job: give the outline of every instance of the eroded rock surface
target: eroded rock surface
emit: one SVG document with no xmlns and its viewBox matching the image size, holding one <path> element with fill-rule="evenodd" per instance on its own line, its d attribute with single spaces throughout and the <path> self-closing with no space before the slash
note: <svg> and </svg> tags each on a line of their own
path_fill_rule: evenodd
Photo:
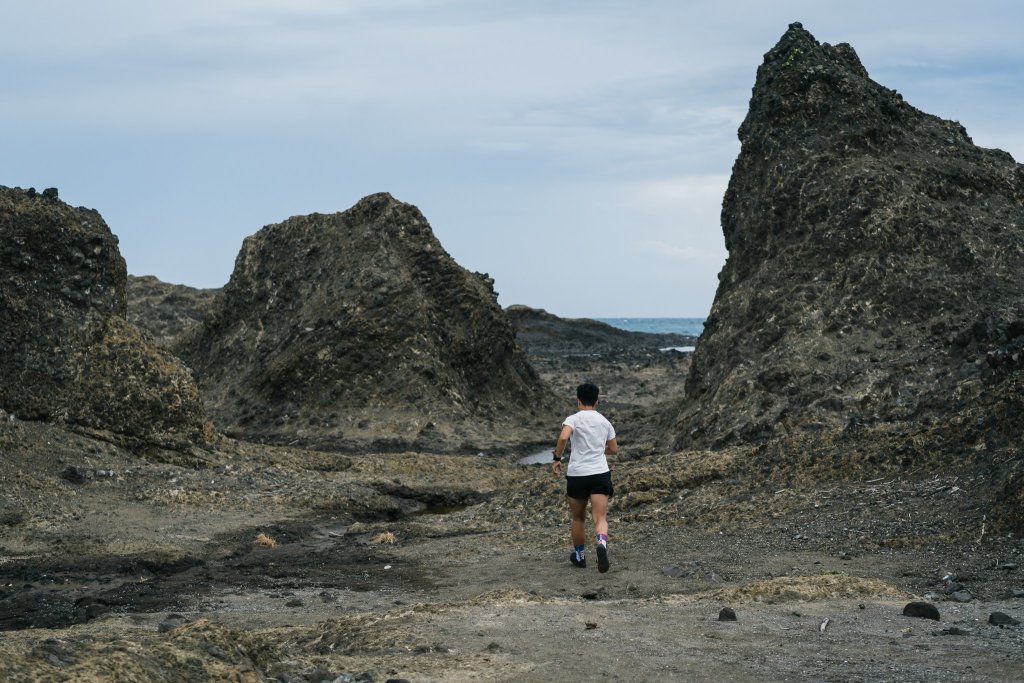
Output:
<svg viewBox="0 0 1024 683">
<path fill-rule="evenodd" d="M 384 193 L 367 197 L 344 213 L 298 216 L 265 228 L 245 240 L 231 277 L 202 326 L 175 347 L 195 371 L 218 427 L 247 438 L 307 443 L 330 449 L 414 447 L 429 451 L 471 449 L 480 443 L 517 443 L 553 421 L 553 400 L 515 343 L 513 331 L 497 302 L 490 277 L 467 272 L 446 253 L 419 210 Z"/>
<path fill-rule="evenodd" d="M 126 319 L 126 268 L 115 238 L 97 211 L 69 206 L 59 200 L 56 192 L 0 188 L 0 407 L 19 418 L 55 421 L 112 432 L 176 448 L 205 443 L 214 437 L 197 388 L 184 366 L 173 356 L 152 346 Z"/>
<path fill-rule="evenodd" d="M 129 276 L 127 282 L 128 305 L 127 312 L 128 320 L 142 331 L 146 333 L 161 347 L 170 348 L 178 337 L 201 323 L 220 289 L 204 289 L 164 282 L 153 276 Z"/>
<path fill-rule="evenodd" d="M 1024 341 L 1024 311 L 1020 294 L 1024 275 L 1024 168 L 1004 152 L 976 147 L 962 126 L 916 110 L 896 92 L 872 81 L 851 46 L 820 44 L 798 24 L 793 24 L 759 67 L 748 114 L 739 131 L 742 146 L 723 202 L 722 223 L 729 256 L 685 385 L 687 397 L 674 419 L 677 446 L 755 442 L 782 434 L 910 420 L 926 423 L 958 412 L 967 403 L 995 395 L 1014 396 L 998 387 L 1020 371 Z"/>
</svg>

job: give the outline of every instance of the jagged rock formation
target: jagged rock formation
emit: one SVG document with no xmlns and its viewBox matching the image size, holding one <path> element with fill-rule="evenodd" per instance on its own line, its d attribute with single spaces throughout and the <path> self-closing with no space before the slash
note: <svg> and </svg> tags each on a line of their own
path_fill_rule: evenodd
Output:
<svg viewBox="0 0 1024 683">
<path fill-rule="evenodd" d="M 542 309 L 536 309 L 521 305 L 514 305 L 506 308 L 505 313 L 515 329 L 517 343 L 531 356 L 547 356 L 594 355 L 611 356 L 654 352 L 661 348 L 693 346 L 696 342 L 696 338 L 675 334 L 655 334 L 622 330 L 602 322 L 589 319 L 567 319 L 556 316 Z"/>
<path fill-rule="evenodd" d="M 162 348 L 170 348 L 178 337 L 199 324 L 210 309 L 219 289 L 199 289 L 183 285 L 165 283 L 152 276 L 129 276 L 127 283 L 128 306 L 127 311 L 128 320 L 140 330 L 146 333 Z"/>
<path fill-rule="evenodd" d="M 726 444 L 793 432 L 903 421 L 927 424 L 1002 391 L 993 387 L 1020 370 L 1024 343 L 1024 248 L 1024 168 L 1004 152 L 976 147 L 962 126 L 924 113 L 907 104 L 899 94 L 872 81 L 851 46 L 820 44 L 798 24 L 793 24 L 759 67 L 748 114 L 738 131 L 742 146 L 723 202 L 722 224 L 729 253 L 713 307 L 688 375 L 685 400 L 673 418 L 677 446 Z"/>
<path fill-rule="evenodd" d="M 154 347 L 126 320 L 126 268 L 115 238 L 97 211 L 70 207 L 59 200 L 55 189 L 42 193 L 0 187 L 0 408 L 21 418 L 56 421 L 133 437 L 156 444 L 179 447 L 205 443 L 214 438 L 196 386 L 181 362 Z"/>
<path fill-rule="evenodd" d="M 479 442 L 519 442 L 530 429 L 552 429 L 553 400 L 514 342 L 514 332 L 497 304 L 490 277 L 465 271 L 443 250 L 420 211 L 385 194 L 368 196 L 344 213 L 300 216 L 266 227 L 244 241 L 231 277 L 201 328 L 186 336 L 176 349 L 197 374 L 214 421 L 230 433 L 254 439 L 296 442 L 341 450 L 371 446 L 442 451 L 474 448 Z"/>
</svg>

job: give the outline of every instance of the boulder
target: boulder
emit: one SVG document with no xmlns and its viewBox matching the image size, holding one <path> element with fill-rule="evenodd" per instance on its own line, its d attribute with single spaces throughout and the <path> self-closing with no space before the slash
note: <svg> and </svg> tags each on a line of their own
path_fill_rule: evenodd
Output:
<svg viewBox="0 0 1024 683">
<path fill-rule="evenodd" d="M 0 408 L 22 419 L 53 421 L 132 437 L 143 441 L 176 448 L 206 444 L 214 438 L 198 389 L 185 367 L 176 358 L 150 344 L 126 319 L 126 268 L 115 237 L 97 211 L 69 206 L 58 199 L 56 189 L 44 193 L 0 187 Z"/>
<path fill-rule="evenodd" d="M 231 434 L 261 441 L 298 443 L 335 450 L 416 448 L 427 451 L 468 450 L 483 442 L 521 441 L 530 430 L 557 428 L 553 399 L 515 342 L 513 329 L 498 306 L 492 280 L 485 274 L 467 272 L 443 249 L 420 210 L 383 193 L 364 198 L 345 213 L 301 215 L 266 227 L 244 241 L 229 282 L 217 296 L 203 324 L 183 337 L 175 348 L 195 372 L 216 425 Z"/>
</svg>

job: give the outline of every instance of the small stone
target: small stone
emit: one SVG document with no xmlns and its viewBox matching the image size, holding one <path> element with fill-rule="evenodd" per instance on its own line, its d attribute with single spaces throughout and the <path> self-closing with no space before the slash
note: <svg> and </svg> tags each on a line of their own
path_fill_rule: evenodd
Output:
<svg viewBox="0 0 1024 683">
<path fill-rule="evenodd" d="M 682 569 L 679 565 L 669 565 L 663 568 L 663 573 L 671 578 L 677 578 L 681 577 L 684 573 Z"/>
<path fill-rule="evenodd" d="M 737 616 L 735 612 L 731 607 L 725 607 L 720 610 L 718 617 L 718 621 L 737 621 Z"/>
<path fill-rule="evenodd" d="M 304 603 L 302 600 L 296 598 L 288 601 L 284 604 L 288 607 L 302 607 Z"/>
<path fill-rule="evenodd" d="M 903 610 L 903 615 L 908 617 L 932 619 L 939 621 L 940 617 L 938 609 L 932 604 L 925 602 L 911 602 L 906 605 Z"/>
<path fill-rule="evenodd" d="M 1020 621 L 1002 612 L 997 611 L 990 614 L 988 621 L 990 624 L 1002 627 L 1003 626 L 1016 626 L 1020 624 Z"/>
<path fill-rule="evenodd" d="M 493 641 L 486 646 L 486 650 L 493 653 L 501 651 L 501 647 L 499 643 Z"/>
<path fill-rule="evenodd" d="M 1007 571 L 1017 570 L 1018 566 L 1016 563 L 1004 563 L 999 566 L 999 569 Z"/>
<path fill-rule="evenodd" d="M 964 603 L 972 601 L 974 597 L 969 591 L 965 590 L 959 590 L 951 593 L 949 597 L 955 601 Z"/>
<path fill-rule="evenodd" d="M 967 629 L 965 629 L 955 626 L 951 626 L 951 627 L 944 629 L 941 631 L 934 632 L 934 635 L 940 635 L 963 636 L 970 635 L 971 631 Z"/>
<path fill-rule="evenodd" d="M 61 477 L 67 481 L 74 484 L 81 484 L 92 478 L 92 472 L 91 472 L 85 468 L 69 465 L 61 472 Z"/>
<path fill-rule="evenodd" d="M 1019 589 L 1015 588 L 1010 590 L 1007 595 L 1012 598 L 1024 598 L 1024 589 Z"/>
<path fill-rule="evenodd" d="M 944 589 L 944 593 L 947 595 L 950 595 L 956 592 L 964 590 L 964 585 L 954 581 L 949 583 L 948 583 Z"/>
<path fill-rule="evenodd" d="M 213 644 L 207 644 L 204 648 L 208 654 L 222 661 L 228 661 L 229 657 L 225 651 L 219 647 Z"/>
<path fill-rule="evenodd" d="M 158 625 L 158 633 L 166 633 L 171 631 L 188 622 L 188 620 L 185 616 L 178 614 L 169 614 L 167 618 Z"/>
<path fill-rule="evenodd" d="M 596 600 L 601 598 L 604 594 L 606 589 L 603 587 L 599 587 L 583 592 L 581 595 L 582 598 L 586 600 Z"/>
</svg>

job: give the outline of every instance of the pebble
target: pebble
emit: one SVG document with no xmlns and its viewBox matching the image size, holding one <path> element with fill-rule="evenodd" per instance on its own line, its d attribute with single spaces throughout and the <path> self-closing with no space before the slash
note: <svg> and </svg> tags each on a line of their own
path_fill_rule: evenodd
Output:
<svg viewBox="0 0 1024 683">
<path fill-rule="evenodd" d="M 677 578 L 681 577 L 684 573 L 682 569 L 679 565 L 669 565 L 663 568 L 663 573 L 671 578 Z"/>
<path fill-rule="evenodd" d="M 953 626 L 939 631 L 933 632 L 933 635 L 942 635 L 963 636 L 970 635 L 971 631 L 969 629 L 965 629 L 955 626 Z"/>
<path fill-rule="evenodd" d="M 932 619 L 939 621 L 940 617 L 938 609 L 932 604 L 925 602 L 911 602 L 906 605 L 903 610 L 903 615 L 908 617 Z"/>
<path fill-rule="evenodd" d="M 158 633 L 166 633 L 188 622 L 188 620 L 185 616 L 178 614 L 169 614 L 167 618 L 158 625 Z"/>
<path fill-rule="evenodd" d="M 600 598 L 604 595 L 605 591 L 605 587 L 599 587 L 583 592 L 581 595 L 582 598 L 588 600 L 596 600 Z"/>
<path fill-rule="evenodd" d="M 718 617 L 718 621 L 737 621 L 737 616 L 735 612 L 731 607 L 725 607 L 720 610 Z"/>
<path fill-rule="evenodd" d="M 951 593 L 949 597 L 955 601 L 964 603 L 972 601 L 974 597 L 969 591 L 965 590 L 959 590 Z"/>
<path fill-rule="evenodd" d="M 1024 589 L 1011 589 L 1008 595 L 1012 598 L 1024 598 Z"/>
<path fill-rule="evenodd" d="M 1002 627 L 1003 626 L 1016 626 L 1020 624 L 1020 621 L 1002 612 L 997 611 L 991 613 L 988 620 L 990 624 Z"/>
<path fill-rule="evenodd" d="M 284 604 L 288 607 L 302 607 L 304 603 L 302 600 L 296 598 L 288 601 Z"/>
</svg>

